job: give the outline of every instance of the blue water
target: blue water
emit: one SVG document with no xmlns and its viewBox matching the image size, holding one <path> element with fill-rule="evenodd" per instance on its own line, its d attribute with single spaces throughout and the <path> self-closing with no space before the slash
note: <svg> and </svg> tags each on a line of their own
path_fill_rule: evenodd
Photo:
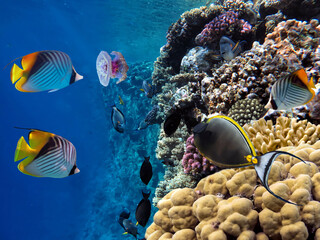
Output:
<svg viewBox="0 0 320 240">
<path fill-rule="evenodd" d="M 0 138 L 1 155 L 0 182 L 1 186 L 0 209 L 0 240 L 8 240 L 119 239 L 133 239 L 132 237 L 121 235 L 123 231 L 115 219 L 123 207 L 129 208 L 133 219 L 135 207 L 141 198 L 141 184 L 138 173 L 144 155 L 150 155 L 155 173 L 151 185 L 153 192 L 163 171 L 154 154 L 159 127 L 154 125 L 140 132 L 131 131 L 152 107 L 151 102 L 139 90 L 142 78 L 135 78 L 145 70 L 143 77 L 150 80 L 153 62 L 159 54 L 160 47 L 165 44 L 166 32 L 171 23 L 176 21 L 184 11 L 200 5 L 200 1 L 163 1 L 134 1 L 128 0 L 108 1 L 88 1 L 18 0 L 2 2 L 0 9 L 1 20 L 0 29 L 1 68 L 15 58 L 40 50 L 58 50 L 66 52 L 71 58 L 76 70 L 84 79 L 66 88 L 53 93 L 23 93 L 16 90 L 10 80 L 10 66 L 1 72 L 0 90 L 1 132 Z M 62 179 L 36 178 L 25 175 L 19 172 L 13 158 L 17 141 L 22 135 L 27 136 L 27 131 L 12 128 L 16 126 L 45 130 L 63 136 L 74 144 L 77 150 L 77 164 L 81 172 L 76 175 Z M 129 71 L 128 81 L 116 86 L 114 80 L 104 91 L 97 78 L 94 61 L 101 50 L 122 52 L 134 73 Z M 110 103 L 117 102 L 118 94 L 124 99 L 125 105 L 119 106 L 128 118 L 128 131 L 121 135 L 113 129 L 110 120 Z M 143 237 L 144 229 L 139 227 L 139 231 Z"/>
</svg>

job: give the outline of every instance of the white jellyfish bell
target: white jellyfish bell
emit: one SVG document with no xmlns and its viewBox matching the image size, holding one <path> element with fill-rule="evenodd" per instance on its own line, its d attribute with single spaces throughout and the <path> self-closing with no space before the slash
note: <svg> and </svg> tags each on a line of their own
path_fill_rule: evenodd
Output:
<svg viewBox="0 0 320 240">
<path fill-rule="evenodd" d="M 110 55 L 106 52 L 105 51 L 101 51 L 97 58 L 96 63 L 97 75 L 98 73 L 99 80 L 102 85 L 106 87 L 108 86 L 109 82 L 112 72 L 112 63 Z"/>
<path fill-rule="evenodd" d="M 114 51 L 110 54 L 115 56 L 112 60 L 108 53 L 104 51 L 101 51 L 97 58 L 96 64 L 97 72 L 100 82 L 104 87 L 108 86 L 110 78 L 116 78 L 120 79 L 115 83 L 117 84 L 125 80 L 127 76 L 127 72 L 129 68 L 123 56 L 120 52 L 116 52 Z"/>
</svg>

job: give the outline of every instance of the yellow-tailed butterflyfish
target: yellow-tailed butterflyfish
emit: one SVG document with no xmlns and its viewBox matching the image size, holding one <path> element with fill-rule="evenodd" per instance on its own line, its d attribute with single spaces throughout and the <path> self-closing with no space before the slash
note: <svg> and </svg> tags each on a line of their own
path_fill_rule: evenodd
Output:
<svg viewBox="0 0 320 240">
<path fill-rule="evenodd" d="M 29 145 L 25 140 L 23 136 L 19 139 L 15 153 L 14 162 L 22 160 L 18 165 L 18 169 L 25 174 L 36 177 L 40 177 L 63 178 L 77 173 L 80 171 L 76 165 L 76 150 L 74 146 L 71 142 L 60 136 L 44 131 L 33 129 L 27 129 L 30 130 L 28 137 Z"/>
<path fill-rule="evenodd" d="M 300 106 L 306 104 L 312 100 L 315 95 L 315 91 L 313 90 L 315 87 L 312 76 L 309 81 L 307 75 L 304 69 L 300 69 L 296 71 L 279 80 L 274 83 L 271 89 L 270 97 L 269 101 L 265 107 L 270 108 L 277 110 L 289 110 L 292 108 Z"/>
<path fill-rule="evenodd" d="M 83 77 L 76 72 L 72 64 L 70 57 L 65 53 L 60 51 L 52 50 L 47 50 L 45 51 L 40 51 L 32 53 L 22 57 L 21 66 L 22 64 L 22 69 L 16 64 L 14 64 L 11 70 L 11 78 L 12 84 L 15 84 L 16 89 L 22 92 L 30 92 L 51 91 L 55 91 L 63 88 L 68 86 L 76 81 L 81 80 Z"/>
<path fill-rule="evenodd" d="M 257 157 L 254 147 L 246 133 L 239 124 L 229 117 L 221 116 L 214 116 L 205 123 L 201 123 L 195 126 L 193 130 L 194 134 L 194 143 L 201 154 L 218 166 L 224 168 L 237 168 L 250 166 L 254 166 L 256 172 L 264 187 L 274 196 L 288 203 L 296 204 L 283 198 L 271 191 L 268 185 L 268 178 L 272 163 L 279 155 L 284 154 L 289 155 L 298 159 L 305 163 L 302 159 L 290 153 L 281 151 L 273 151 Z"/>
</svg>

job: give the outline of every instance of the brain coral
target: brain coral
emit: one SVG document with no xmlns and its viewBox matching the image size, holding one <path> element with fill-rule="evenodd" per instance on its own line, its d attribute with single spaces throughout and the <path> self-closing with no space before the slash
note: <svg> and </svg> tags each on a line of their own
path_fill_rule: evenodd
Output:
<svg viewBox="0 0 320 240">
<path fill-rule="evenodd" d="M 180 231 L 188 229 L 187 233 L 191 235 L 190 239 L 206 240 L 227 239 L 286 239 L 306 240 L 311 236 L 318 237 L 320 224 L 320 174 L 319 170 L 320 162 L 320 140 L 313 145 L 301 144 L 297 147 L 286 147 L 278 149 L 299 155 L 309 162 L 309 166 L 290 157 L 281 157 L 273 163 L 270 173 L 269 182 L 271 190 L 283 198 L 293 201 L 301 205 L 299 206 L 286 203 L 274 197 L 258 182 L 255 171 L 249 168 L 241 169 L 226 169 L 211 175 L 201 180 L 195 189 L 186 188 L 173 190 L 157 203 L 159 210 L 154 217 L 154 222 L 146 231 L 145 239 L 176 239 L 172 236 L 180 233 Z"/>
</svg>

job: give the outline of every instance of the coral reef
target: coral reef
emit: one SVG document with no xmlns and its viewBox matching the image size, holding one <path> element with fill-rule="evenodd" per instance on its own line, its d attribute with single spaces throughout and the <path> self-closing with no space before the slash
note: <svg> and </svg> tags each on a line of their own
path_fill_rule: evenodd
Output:
<svg viewBox="0 0 320 240">
<path fill-rule="evenodd" d="M 191 175 L 184 174 L 184 170 L 180 162 L 183 156 L 184 150 L 184 144 L 189 135 L 185 126 L 181 123 L 179 127 L 175 133 L 171 137 L 167 137 L 162 128 L 159 136 L 158 144 L 156 150 L 156 155 L 157 159 L 164 159 L 168 158 L 174 161 L 174 167 L 168 166 L 166 169 L 164 176 L 164 180 L 159 182 L 157 188 L 155 192 L 155 196 L 153 199 L 153 204 L 156 205 L 161 198 L 174 189 L 188 187 L 195 187 L 195 186 L 199 180 L 198 177 Z"/>
<path fill-rule="evenodd" d="M 204 175 L 206 176 L 216 171 L 217 167 L 213 165 L 210 161 L 201 155 L 197 149 L 194 144 L 194 136 L 192 135 L 187 139 L 186 144 L 186 149 L 182 159 L 182 164 L 184 169 L 184 173 L 189 173 L 193 175 L 198 175 L 202 176 Z"/>
<path fill-rule="evenodd" d="M 320 26 L 318 20 L 311 20 L 310 23 L 293 20 L 289 20 L 278 24 L 273 33 L 268 35 L 265 42 L 261 46 L 258 42 L 254 42 L 251 50 L 246 52 L 224 64 L 220 67 L 212 70 L 212 77 L 207 77 L 202 80 L 201 96 L 209 108 L 209 113 L 219 112 L 225 114 L 235 102 L 241 99 L 256 97 L 261 104 L 266 104 L 269 97 L 269 89 L 277 79 L 285 76 L 297 68 L 306 67 L 313 69 L 318 69 L 319 63 L 318 55 L 317 51 L 320 39 Z M 319 72 L 315 70 L 306 73 L 313 75 L 315 79 L 318 79 Z"/>
<path fill-rule="evenodd" d="M 306 120 L 300 121 L 293 118 L 280 117 L 276 119 L 276 123 L 274 126 L 271 120 L 265 121 L 264 119 L 260 119 L 250 124 L 247 124 L 243 127 L 247 133 L 255 148 L 257 152 L 263 154 L 270 151 L 273 151 L 281 147 L 292 146 L 296 146 L 303 143 L 312 144 L 319 140 L 320 129 L 320 125 L 316 125 L 312 124 Z"/>
<path fill-rule="evenodd" d="M 249 23 L 242 19 L 238 19 L 239 13 L 232 11 L 228 11 L 216 17 L 212 21 L 205 25 L 204 29 L 196 36 L 195 40 L 196 44 L 206 46 L 211 46 L 218 43 L 221 37 L 225 35 L 231 36 L 233 40 L 239 40 L 239 37 L 242 37 L 242 39 L 251 32 L 252 27 Z"/>
<path fill-rule="evenodd" d="M 161 236 L 173 235 L 185 228 L 195 231 L 197 240 L 212 239 L 249 239 L 293 239 L 306 240 L 310 236 L 318 235 L 320 224 L 319 218 L 320 212 L 319 192 L 320 184 L 320 140 L 313 145 L 301 144 L 296 147 L 287 147 L 278 149 L 287 151 L 305 159 L 310 164 L 306 164 L 287 156 L 278 158 L 272 166 L 268 182 L 272 191 L 284 198 L 296 202 L 302 206 L 298 206 L 286 203 L 270 194 L 258 181 L 255 171 L 249 168 L 239 169 L 226 169 L 213 174 L 201 180 L 195 189 L 186 188 L 173 190 L 157 203 L 159 210 L 154 217 L 154 222 L 147 230 L 145 235 L 146 239 L 154 239 L 153 235 L 157 235 L 159 240 Z"/>
<path fill-rule="evenodd" d="M 260 118 L 265 112 L 266 114 L 266 110 L 263 105 L 259 103 L 260 102 L 256 99 L 251 99 L 247 98 L 247 99 L 240 100 L 235 103 L 229 110 L 228 115 L 228 117 L 230 117 L 240 124 L 242 126 L 247 123 L 248 123 L 252 120 L 256 120 Z"/>
</svg>

